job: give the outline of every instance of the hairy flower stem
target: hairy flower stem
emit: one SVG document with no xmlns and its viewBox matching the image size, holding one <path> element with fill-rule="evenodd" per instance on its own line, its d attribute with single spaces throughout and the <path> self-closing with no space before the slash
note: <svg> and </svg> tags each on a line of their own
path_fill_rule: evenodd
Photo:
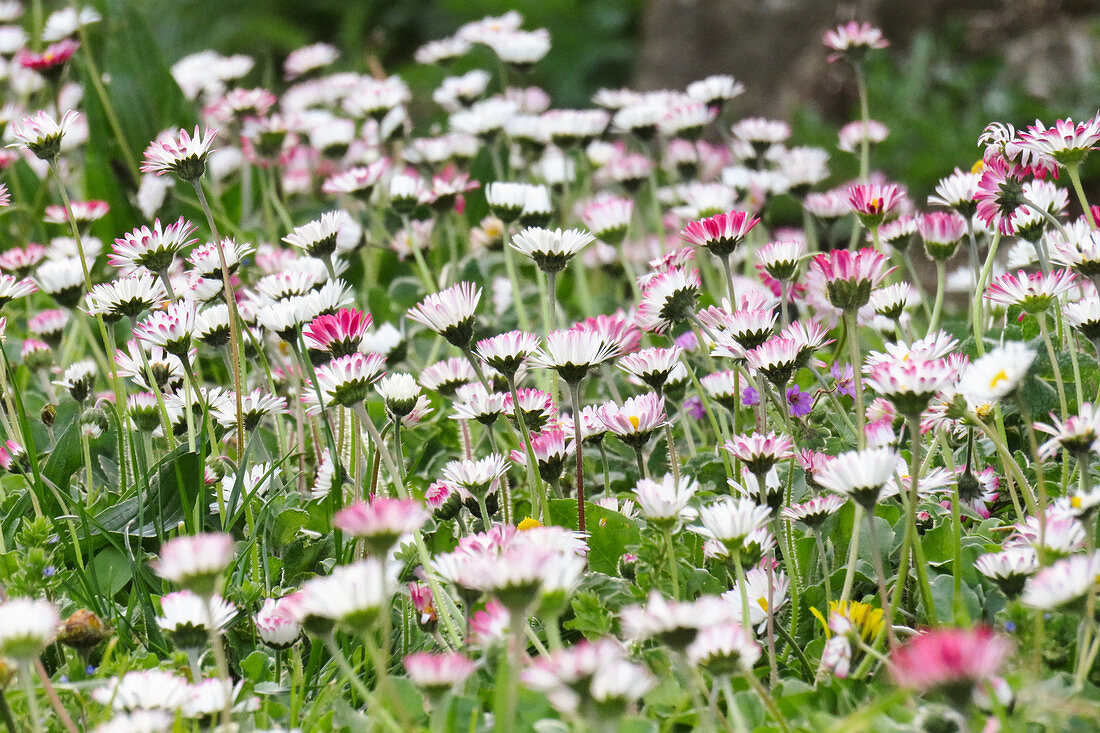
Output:
<svg viewBox="0 0 1100 733">
<path fill-rule="evenodd" d="M 984 336 L 985 326 L 982 305 L 983 294 L 988 280 L 992 271 L 1001 237 L 1000 231 L 996 231 L 993 236 L 988 248 L 985 262 L 975 284 L 972 308 L 973 313 L 972 322 L 973 331 L 978 357 L 985 354 Z"/>
<path fill-rule="evenodd" d="M 666 527 L 662 531 L 666 552 L 667 563 L 672 586 L 672 595 L 674 600 L 680 600 L 680 587 L 678 569 L 675 548 L 673 541 L 671 527 Z"/>
<path fill-rule="evenodd" d="M 334 636 L 330 633 L 323 640 L 324 645 L 341 671 L 358 694 L 368 705 L 368 709 L 384 723 L 386 728 L 395 733 L 399 733 L 403 730 L 384 707 L 378 703 L 371 691 L 365 685 L 351 666 L 339 645 L 336 642 Z"/>
<path fill-rule="evenodd" d="M 534 453 L 528 428 L 520 406 L 514 375 L 508 377 L 508 384 L 513 403 L 513 409 L 522 439 L 523 446 L 526 454 L 526 468 L 531 495 L 533 511 L 539 515 L 539 520 L 545 522 L 547 514 L 549 498 L 548 488 L 542 481 L 537 469 L 537 459 Z"/>
<path fill-rule="evenodd" d="M 743 628 L 747 630 L 752 629 L 750 609 L 747 587 L 747 581 L 741 556 L 740 550 L 733 551 L 733 560 L 741 603 L 741 609 L 742 615 L 741 624 Z"/>
<path fill-rule="evenodd" d="M 576 458 L 576 482 L 578 517 L 578 528 L 580 532 L 584 532 L 586 527 L 585 516 L 585 505 L 582 440 L 581 427 L 580 394 L 581 380 L 569 383 L 573 412 L 574 435 Z"/>
<path fill-rule="evenodd" d="M 827 556 L 826 549 L 819 529 L 813 529 L 812 533 L 814 537 L 818 555 L 819 563 L 822 571 L 825 593 L 826 604 L 832 601 L 831 576 Z"/>
<path fill-rule="evenodd" d="M 674 485 L 678 487 L 680 483 L 680 473 L 679 462 L 675 446 L 675 440 L 671 425 L 671 422 L 666 422 L 664 428 L 665 436 L 669 459 L 669 464 L 674 480 Z"/>
<path fill-rule="evenodd" d="M 33 682 L 34 677 L 32 665 L 30 660 L 21 660 L 19 673 L 27 701 L 28 712 L 32 725 L 32 730 L 36 733 L 41 733 L 43 729 L 41 721 L 41 715 L 35 686 Z"/>
<path fill-rule="evenodd" d="M 869 175 L 869 152 L 870 142 L 868 137 L 869 107 L 867 88 L 864 71 L 861 63 L 852 63 L 856 80 L 860 109 L 860 114 L 863 127 L 863 134 L 860 141 L 859 178 L 860 183 L 867 183 Z"/>
<path fill-rule="evenodd" d="M 1057 354 L 1054 348 L 1048 322 L 1048 317 L 1046 313 L 1038 313 L 1037 318 L 1039 323 L 1041 335 L 1043 339 L 1054 376 L 1059 403 L 1060 415 L 1069 416 L 1065 387 Z"/>
<path fill-rule="evenodd" d="M 85 285 L 85 292 L 90 294 L 93 286 L 85 254 L 81 233 L 72 209 L 71 201 L 55 157 L 48 162 L 56 182 L 70 225 L 76 245 Z M 110 335 L 102 315 L 97 313 L 95 317 L 110 366 L 112 387 L 115 394 L 116 403 L 122 410 L 126 406 L 126 393 L 120 378 Z M 120 485 L 126 486 L 127 480 L 125 459 L 118 462 L 120 473 Z"/>
<path fill-rule="evenodd" d="M 946 266 L 944 260 L 940 259 L 936 259 L 937 283 L 937 290 L 933 310 L 926 333 L 926 337 L 929 336 L 937 330 L 942 313 L 946 283 Z"/>
<path fill-rule="evenodd" d="M 229 671 L 223 643 L 213 621 L 213 613 L 211 605 L 214 596 L 209 596 L 204 599 L 207 615 L 206 623 L 207 637 L 215 660 L 218 677 L 225 689 L 225 702 L 222 714 L 222 725 L 227 727 L 231 725 L 233 701 L 233 685 L 229 675 Z"/>
<path fill-rule="evenodd" d="M 525 614 L 517 609 L 512 609 L 510 621 L 511 631 L 508 657 L 501 660 L 507 667 L 507 674 L 504 713 L 500 729 L 506 733 L 511 733 L 516 730 L 516 716 L 518 705 L 520 670 L 525 646 L 524 635 L 524 630 L 527 624 Z"/>
<path fill-rule="evenodd" d="M 516 253 L 512 247 L 505 245 L 503 254 L 507 273 L 511 286 L 514 308 L 517 315 L 520 329 L 526 332 L 530 330 L 530 322 L 522 298 L 518 268 L 515 262 Z M 504 235 L 506 240 L 508 235 L 507 228 Z"/>
<path fill-rule="evenodd" d="M 730 259 L 730 255 L 726 255 L 719 258 L 724 272 L 727 288 L 727 294 L 732 308 L 736 310 L 737 306 L 735 298 L 735 288 Z"/>
<path fill-rule="evenodd" d="M 237 423 L 236 427 L 238 455 L 242 454 L 245 446 L 242 393 L 242 372 L 244 368 L 241 357 L 240 340 L 240 321 L 235 297 L 231 285 L 231 279 L 222 242 L 211 209 L 204 192 L 200 178 L 194 178 L 192 183 L 207 220 L 219 259 L 224 298 L 229 309 L 230 347 L 232 353 L 235 403 Z"/>
<path fill-rule="evenodd" d="M 1081 183 L 1080 175 L 1079 171 L 1080 163 L 1065 166 L 1073 188 L 1087 220 L 1093 229 L 1097 229 L 1098 225 L 1090 206 Z"/>
<path fill-rule="evenodd" d="M 751 687 L 761 699 L 765 708 L 774 719 L 783 733 L 790 733 L 790 729 L 789 725 L 780 709 L 771 695 L 761 684 L 752 673 L 746 675 L 746 679 Z"/>
<path fill-rule="evenodd" d="M 852 523 L 852 529 L 844 581 L 841 594 L 840 602 L 844 603 L 850 599 L 854 578 L 855 567 L 857 563 L 862 523 L 861 519 L 862 507 L 855 505 Z"/>
<path fill-rule="evenodd" d="M 862 450 L 866 447 L 866 439 L 865 426 L 866 418 L 862 382 L 862 360 L 858 329 L 857 314 L 855 310 L 846 310 L 844 314 L 844 322 L 853 374 L 853 390 L 855 394 L 856 428 L 856 435 L 858 447 Z"/>
<path fill-rule="evenodd" d="M 865 516 L 875 572 L 876 576 L 881 605 L 883 609 L 889 608 L 890 604 L 886 586 L 886 579 L 880 542 L 874 524 L 874 513 L 867 509 Z M 892 651 L 897 643 L 892 624 L 888 622 L 885 626 L 888 642 Z"/>
</svg>

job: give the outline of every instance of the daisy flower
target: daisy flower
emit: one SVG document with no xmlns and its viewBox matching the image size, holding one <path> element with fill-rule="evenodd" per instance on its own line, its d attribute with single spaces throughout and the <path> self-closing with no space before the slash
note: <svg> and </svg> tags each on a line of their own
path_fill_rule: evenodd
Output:
<svg viewBox="0 0 1100 733">
<path fill-rule="evenodd" d="M 205 173 L 207 160 L 213 140 L 219 131 L 207 127 L 200 137 L 199 127 L 195 127 L 194 138 L 184 130 L 179 130 L 178 137 L 169 132 L 161 135 L 146 148 L 141 169 L 142 173 L 151 173 L 161 176 L 171 172 L 184 181 L 195 181 Z"/>
<path fill-rule="evenodd" d="M 615 356 L 616 352 L 615 347 L 607 343 L 596 332 L 568 329 L 553 331 L 547 334 L 545 346 L 531 355 L 531 363 L 536 366 L 557 371 L 560 377 L 569 385 L 576 385 L 585 377 L 591 368 Z"/>
<path fill-rule="evenodd" d="M 671 474 L 667 474 L 659 481 L 641 478 L 633 491 L 635 500 L 642 515 L 656 527 L 675 528 L 682 522 L 694 518 L 697 512 L 688 506 L 699 489 L 698 483 L 683 475 L 677 484 Z"/>
<path fill-rule="evenodd" d="M 416 501 L 375 496 L 368 502 L 360 501 L 350 505 L 336 513 L 333 520 L 334 526 L 352 536 L 364 539 L 368 552 L 377 557 L 385 557 L 401 536 L 419 529 L 428 518 L 428 512 Z"/>
<path fill-rule="evenodd" d="M 1011 547 L 998 552 L 984 554 L 978 557 L 974 565 L 977 571 L 995 583 L 1008 598 L 1015 599 L 1021 594 L 1028 579 L 1040 569 L 1038 555 L 1033 547 Z"/>
<path fill-rule="evenodd" d="M 341 228 L 351 219 L 343 209 L 322 214 L 321 218 L 295 228 L 292 233 L 283 238 L 285 242 L 301 250 L 311 257 L 322 258 L 329 257 L 336 251 L 337 237 Z"/>
<path fill-rule="evenodd" d="M 448 652 L 442 653 L 419 652 L 406 656 L 403 662 L 410 681 L 425 692 L 430 698 L 438 699 L 452 689 L 463 683 L 475 670 L 476 666 L 469 658 L 459 652 Z"/>
<path fill-rule="evenodd" d="M 921 633 L 891 655 L 890 673 L 898 685 L 922 693 L 942 690 L 960 710 L 969 705 L 974 689 L 993 679 L 1013 648 L 1011 643 L 984 626 L 972 629 L 940 628 Z"/>
<path fill-rule="evenodd" d="M 820 527 L 828 517 L 835 514 L 843 507 L 845 500 L 840 495 L 829 494 L 813 498 L 805 502 L 793 504 L 782 509 L 780 513 L 781 518 L 792 521 L 799 521 L 814 530 Z"/>
<path fill-rule="evenodd" d="M 792 451 L 793 441 L 789 436 L 777 434 L 772 430 L 766 434 L 754 433 L 734 436 L 724 444 L 723 448 L 733 456 L 745 463 L 747 469 L 752 473 L 761 475 L 766 473 L 778 462 L 793 455 Z"/>
<path fill-rule="evenodd" d="M 114 240 L 113 254 L 108 257 L 108 263 L 117 268 L 142 268 L 158 275 L 166 272 L 173 262 L 178 253 L 198 240 L 191 237 L 196 227 L 181 216 L 176 222 L 163 227 L 159 219 L 155 220 L 153 227 L 142 226 Z"/>
<path fill-rule="evenodd" d="M 183 590 L 164 595 L 161 599 L 162 616 L 156 618 L 157 625 L 166 633 L 177 648 L 185 650 L 202 649 L 208 643 L 209 629 L 218 635 L 225 631 L 237 617 L 238 609 L 216 593 L 208 599 L 188 590 Z"/>
<path fill-rule="evenodd" d="M 222 574 L 232 560 L 235 553 L 232 538 L 226 533 L 201 533 L 194 535 L 184 535 L 168 541 L 162 546 L 158 560 L 153 563 L 154 570 L 162 577 L 196 592 L 205 597 L 211 596 Z"/>
<path fill-rule="evenodd" d="M 696 303 L 702 284 L 698 269 L 683 267 L 674 267 L 653 277 L 643 291 L 641 301 L 636 312 L 635 321 L 639 327 L 645 330 L 660 333 L 667 331 L 672 325 L 694 317 Z"/>
<path fill-rule="evenodd" d="M 848 200 L 853 212 L 857 214 L 864 226 L 871 229 L 881 224 L 887 214 L 897 208 L 904 198 L 904 191 L 897 184 L 855 184 L 848 189 Z"/>
<path fill-rule="evenodd" d="M 18 145 L 31 151 L 37 158 L 50 162 L 56 159 L 60 152 L 62 139 L 78 119 L 78 114 L 70 109 L 57 121 L 44 111 L 39 111 L 36 115 L 26 117 L 13 125 L 12 133 Z"/>
<path fill-rule="evenodd" d="M 1041 313 L 1049 309 L 1058 297 L 1066 293 L 1074 287 L 1076 277 L 1070 270 L 1060 269 L 1046 274 L 1021 271 L 1017 273 L 1007 273 L 995 279 L 986 289 L 984 296 L 989 301 L 1006 305 L 1017 305 L 1030 314 Z"/>
<path fill-rule="evenodd" d="M 888 48 L 889 43 L 883 36 L 881 30 L 867 22 L 858 22 L 853 20 L 828 31 L 823 35 L 822 41 L 825 46 L 833 51 L 827 58 L 829 63 L 833 63 L 843 58 L 853 63 L 857 63 L 863 60 L 869 50 Z"/>
<path fill-rule="evenodd" d="M 887 269 L 887 259 L 883 254 L 871 248 L 865 248 L 855 251 L 835 250 L 815 255 L 811 264 L 811 270 L 824 282 L 826 298 L 834 307 L 847 311 L 857 310 L 868 303 L 872 292 L 887 276 L 892 270 Z"/>
<path fill-rule="evenodd" d="M 57 610 L 53 603 L 43 599 L 16 598 L 0 603 L 0 654 L 28 664 L 39 656 L 48 644 L 55 638 L 60 620 Z"/>
<path fill-rule="evenodd" d="M 595 239 L 594 234 L 576 229 L 564 230 L 560 229 L 552 230 L 533 227 L 529 227 L 513 236 L 510 246 L 530 259 L 545 273 L 557 273 L 564 269 L 571 259 Z"/>
<path fill-rule="evenodd" d="M 624 371 L 642 381 L 660 394 L 672 371 L 680 364 L 680 359 L 683 351 L 680 347 L 674 346 L 670 348 L 661 348 L 655 347 L 624 355 L 617 362 L 617 366 Z"/>
<path fill-rule="evenodd" d="M 925 251 L 929 258 L 935 260 L 947 260 L 955 253 L 961 240 L 966 234 L 966 219 L 954 212 L 934 212 L 920 215 L 916 220 L 916 228 L 924 243 Z"/>
<path fill-rule="evenodd" d="M 478 341 L 476 348 L 476 354 L 489 366 L 509 378 L 513 378 L 520 367 L 528 357 L 535 353 L 539 347 L 539 338 L 534 334 L 516 330 Z"/>
<path fill-rule="evenodd" d="M 481 288 L 469 282 L 462 282 L 437 293 L 430 295 L 419 304 L 408 310 L 408 317 L 441 335 L 453 345 L 464 351 L 469 349 L 476 315 L 476 309 L 481 297 Z"/>
<path fill-rule="evenodd" d="M 707 250 L 716 257 L 727 258 L 733 253 L 760 219 L 742 211 L 733 211 L 690 222 L 680 233 L 681 239 L 696 246 Z"/>
<path fill-rule="evenodd" d="M 850 497 L 870 512 L 878 500 L 883 489 L 901 468 L 902 459 L 897 453 L 887 447 L 842 453 L 831 460 L 815 476 L 816 482 L 822 487 L 839 495 Z"/>
<path fill-rule="evenodd" d="M 621 406 L 613 402 L 606 403 L 597 408 L 598 419 L 609 432 L 635 450 L 639 450 L 646 445 L 655 432 L 663 427 L 667 421 L 664 404 L 664 398 L 654 393 L 647 393 L 643 395 L 628 398 Z"/>
<path fill-rule="evenodd" d="M 701 631 L 721 624 L 735 622 L 735 612 L 731 605 L 716 596 L 704 595 L 693 601 L 682 602 L 665 598 L 656 590 L 651 590 L 645 605 L 634 605 L 623 608 L 620 615 L 624 638 L 638 641 L 652 639 L 675 650 L 683 651 L 695 640 Z"/>
<path fill-rule="evenodd" d="M 1100 451 L 1100 416 L 1091 403 L 1085 402 L 1080 405 L 1077 414 L 1068 416 L 1064 420 L 1054 413 L 1051 414 L 1052 425 L 1036 421 L 1034 429 L 1054 436 L 1039 447 L 1039 456 L 1045 460 L 1055 456 L 1062 447 L 1079 458 L 1085 457 L 1088 453 Z"/>
<path fill-rule="evenodd" d="M 312 415 L 319 414 L 333 404 L 352 407 L 364 401 L 369 395 L 370 386 L 382 375 L 386 359 L 381 355 L 356 353 L 336 358 L 316 369 L 316 385 L 321 394 L 324 404 L 319 404 L 314 389 L 304 389 L 302 399 L 308 406 L 308 412 Z"/>
<path fill-rule="evenodd" d="M 686 650 L 687 659 L 694 666 L 701 667 L 717 678 L 749 674 L 762 654 L 762 648 L 755 640 L 750 632 L 735 622 L 726 622 L 701 630 Z"/>
<path fill-rule="evenodd" d="M 1075 124 L 1072 119 L 1058 120 L 1049 129 L 1039 120 L 1019 134 L 1019 146 L 1026 151 L 1030 151 L 1039 156 L 1052 158 L 1065 167 L 1073 167 L 1079 165 L 1100 141 L 1100 114 L 1089 119 Z"/>
</svg>

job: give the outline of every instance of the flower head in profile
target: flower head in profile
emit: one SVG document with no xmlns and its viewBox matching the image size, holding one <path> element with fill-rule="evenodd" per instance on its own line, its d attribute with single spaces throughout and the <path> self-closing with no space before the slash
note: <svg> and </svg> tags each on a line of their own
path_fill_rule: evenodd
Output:
<svg viewBox="0 0 1100 733">
<path fill-rule="evenodd" d="M 184 535 L 170 540 L 163 545 L 158 559 L 153 565 L 155 571 L 161 576 L 203 596 L 209 596 L 215 591 L 218 580 L 233 558 L 234 552 L 232 538 L 226 533 L 201 533 L 194 535 Z"/>
<path fill-rule="evenodd" d="M 884 38 L 880 29 L 867 22 L 859 22 L 854 20 L 840 25 L 828 31 L 823 35 L 822 41 L 825 46 L 833 51 L 827 58 L 829 63 L 833 63 L 843 58 L 853 63 L 861 62 L 869 50 L 888 48 L 889 42 Z"/>
<path fill-rule="evenodd" d="M 816 482 L 825 489 L 840 495 L 850 497 L 866 509 L 872 511 L 883 490 L 901 467 L 901 457 L 888 447 L 842 453 L 827 463 L 815 477 Z"/>
<path fill-rule="evenodd" d="M 681 231 L 680 237 L 689 243 L 707 250 L 717 257 L 725 258 L 732 254 L 760 219 L 744 211 L 731 211 L 691 222 Z"/>
<path fill-rule="evenodd" d="M 916 218 L 916 228 L 924 243 L 926 253 L 932 260 L 947 260 L 954 254 L 966 232 L 966 219 L 952 211 L 947 212 L 935 212 L 923 214 Z"/>
<path fill-rule="evenodd" d="M 1053 126 L 1048 128 L 1039 120 L 1019 134 L 1019 144 L 1021 148 L 1038 156 L 1051 157 L 1061 165 L 1067 167 L 1079 165 L 1100 141 L 1100 112 L 1098 115 L 1076 124 L 1071 118 L 1057 120 Z"/>
<path fill-rule="evenodd" d="M 428 652 L 418 652 L 404 657 L 404 666 L 411 682 L 432 697 L 440 696 L 461 683 L 475 671 L 475 663 L 459 652 L 432 653 Z"/>
<path fill-rule="evenodd" d="M 444 337 L 448 342 L 462 350 L 468 350 L 472 336 L 477 307 L 481 297 L 481 288 L 469 282 L 462 282 L 439 292 L 428 296 L 419 304 L 408 310 L 409 318 L 422 324 Z"/>
<path fill-rule="evenodd" d="M 943 693 L 960 709 L 968 705 L 975 688 L 994 678 L 1013 647 L 1009 641 L 984 626 L 971 629 L 940 628 L 919 634 L 892 655 L 890 670 L 895 682 L 900 686 L 922 693 L 937 691 Z"/>
<path fill-rule="evenodd" d="M 717 677 L 723 677 L 750 673 L 762 654 L 762 648 L 755 640 L 751 632 L 735 622 L 728 621 L 702 630 L 687 648 L 686 654 L 692 665 L 701 667 Z"/>
<path fill-rule="evenodd" d="M 532 355 L 531 364 L 556 371 L 566 383 L 571 385 L 579 383 L 591 368 L 613 357 L 616 353 L 616 346 L 608 343 L 595 331 L 572 329 L 551 331 L 547 336 L 545 345 Z"/>
<path fill-rule="evenodd" d="M 857 251 L 837 250 L 816 254 L 810 268 L 824 283 L 826 297 L 834 307 L 847 311 L 857 310 L 868 303 L 872 292 L 887 276 L 891 270 L 887 268 L 887 259 L 883 254 L 871 248 L 863 248 Z"/>
<path fill-rule="evenodd" d="M 22 662 L 29 662 L 38 657 L 46 646 L 55 638 L 60 621 L 57 609 L 54 604 L 44 599 L 14 598 L 0 604 L 0 654 Z"/>
<path fill-rule="evenodd" d="M 185 130 L 179 130 L 178 136 L 171 133 L 162 134 L 146 148 L 141 169 L 142 173 L 151 173 L 161 176 L 171 172 L 184 181 L 195 181 L 205 173 L 207 159 L 211 151 L 211 146 L 218 130 L 206 127 L 201 137 L 197 126 L 193 137 Z"/>
<path fill-rule="evenodd" d="M 308 389 L 303 392 L 303 401 L 309 405 L 308 410 L 309 414 L 318 414 L 332 404 L 353 407 L 368 398 L 370 386 L 382 375 L 386 357 L 378 354 L 368 354 L 356 353 L 336 358 L 316 369 L 316 383 L 325 404 L 319 404 L 314 389 Z"/>
<path fill-rule="evenodd" d="M 1007 305 L 1016 305 L 1031 314 L 1041 313 L 1049 309 L 1055 302 L 1058 297 L 1073 288 L 1076 278 L 1072 271 L 1064 269 L 1052 270 L 1049 274 L 1020 272 L 1014 273 L 1007 273 L 995 279 L 986 289 L 984 297 L 992 302 Z"/>
<path fill-rule="evenodd" d="M 322 258 L 330 256 L 336 251 L 338 234 L 350 217 L 342 210 L 323 213 L 320 218 L 295 228 L 292 233 L 283 238 L 285 242 L 300 249 L 311 257 Z"/>
<path fill-rule="evenodd" d="M 896 184 L 855 184 L 848 189 L 848 198 L 853 212 L 857 214 L 864 226 L 873 229 L 882 223 L 888 213 L 892 212 L 901 202 L 904 198 L 904 191 Z"/>
<path fill-rule="evenodd" d="M 578 229 L 563 230 L 559 229 L 552 230 L 536 227 L 529 227 L 511 237 L 510 246 L 535 262 L 539 269 L 547 273 L 557 273 L 564 269 L 571 259 L 595 239 L 594 234 Z"/>
<path fill-rule="evenodd" d="M 364 539 L 368 550 L 375 556 L 384 557 L 402 535 L 416 530 L 428 519 L 428 513 L 417 501 L 375 496 L 369 502 L 359 501 L 339 511 L 334 517 L 334 525 L 350 535 Z"/>
<path fill-rule="evenodd" d="M 597 407 L 596 417 L 606 430 L 632 448 L 639 449 L 645 445 L 656 431 L 663 427 L 667 421 L 664 398 L 652 392 L 628 398 L 621 406 L 612 401 Z"/>
<path fill-rule="evenodd" d="M 667 331 L 672 325 L 689 319 L 694 316 L 697 301 L 702 284 L 699 272 L 696 268 L 682 267 L 673 267 L 651 278 L 645 287 L 636 315 L 636 323 L 645 330 L 660 333 Z"/>
<path fill-rule="evenodd" d="M 57 121 L 44 111 L 39 111 L 36 115 L 27 117 L 13 126 L 13 135 L 17 141 L 16 145 L 26 148 L 38 158 L 49 162 L 54 160 L 60 152 L 62 139 L 78 118 L 78 114 L 70 109 Z"/>
<path fill-rule="evenodd" d="M 672 474 L 666 474 L 659 482 L 642 478 L 634 490 L 635 498 L 642 514 L 648 522 L 660 527 L 677 527 L 681 522 L 696 517 L 696 511 L 688 506 L 699 489 L 698 483 L 684 476 L 677 484 Z"/>
</svg>

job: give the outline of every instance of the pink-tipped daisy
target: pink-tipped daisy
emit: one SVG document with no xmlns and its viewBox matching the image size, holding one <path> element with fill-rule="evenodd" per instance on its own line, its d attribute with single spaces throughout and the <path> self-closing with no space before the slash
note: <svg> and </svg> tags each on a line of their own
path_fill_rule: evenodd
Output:
<svg viewBox="0 0 1100 733">
<path fill-rule="evenodd" d="M 897 184 L 855 184 L 848 189 L 848 198 L 853 212 L 857 214 L 864 226 L 873 229 L 882 223 L 886 215 L 898 207 L 904 197 L 904 191 Z"/>
<path fill-rule="evenodd" d="M 884 280 L 891 270 L 887 269 L 887 259 L 883 254 L 871 248 L 863 248 L 857 251 L 839 250 L 816 254 L 810 268 L 823 280 L 826 298 L 834 307 L 847 311 L 853 311 L 867 304 L 873 290 Z"/>
<path fill-rule="evenodd" d="M 760 219 L 744 211 L 733 211 L 690 222 L 679 234 L 682 239 L 698 247 L 704 248 L 717 257 L 728 258 L 736 249 Z"/>
<path fill-rule="evenodd" d="M 24 147 L 32 152 L 37 158 L 50 162 L 57 158 L 61 148 L 61 140 L 78 119 L 78 114 L 70 109 L 57 122 L 44 111 L 39 111 L 36 115 L 28 117 L 14 124 L 12 132 L 18 146 Z"/>
<path fill-rule="evenodd" d="M 481 297 L 481 288 L 469 282 L 462 282 L 437 293 L 430 295 L 419 304 L 409 309 L 407 317 L 424 325 L 442 336 L 453 345 L 463 350 L 468 350 L 472 336 L 477 307 Z"/>
<path fill-rule="evenodd" d="M 205 173 L 207 158 L 211 151 L 211 146 L 218 131 L 207 127 L 200 137 L 199 127 L 195 127 L 194 138 L 181 128 L 177 136 L 169 132 L 160 136 L 147 147 L 141 169 L 142 173 L 153 173 L 159 176 L 172 173 L 185 181 L 195 181 Z"/>
<path fill-rule="evenodd" d="M 697 299 L 702 285 L 699 271 L 695 268 L 675 267 L 653 277 L 646 286 L 636 313 L 636 323 L 644 330 L 660 333 L 667 331 L 671 326 L 694 317 Z"/>
<path fill-rule="evenodd" d="M 384 557 L 402 535 L 419 529 L 428 518 L 428 512 L 416 501 L 375 496 L 369 502 L 359 501 L 339 511 L 334 517 L 333 522 L 335 526 L 350 535 L 363 539 L 368 551 L 375 556 Z"/>
<path fill-rule="evenodd" d="M 854 63 L 860 62 L 869 50 L 888 48 L 889 42 L 884 38 L 880 29 L 867 22 L 859 22 L 854 20 L 827 31 L 824 35 L 822 41 L 825 46 L 833 51 L 828 57 L 828 62 L 833 63 L 842 58 L 848 59 Z"/>
<path fill-rule="evenodd" d="M 370 386 L 382 375 L 385 364 L 385 358 L 378 354 L 368 354 L 356 353 L 336 358 L 316 369 L 316 384 L 324 404 L 319 404 L 314 389 L 303 390 L 303 401 L 307 403 L 309 414 L 318 414 L 333 404 L 348 407 L 352 407 L 362 402 L 369 396 Z"/>
<path fill-rule="evenodd" d="M 1059 269 L 1046 274 L 1021 271 L 1017 273 L 1007 273 L 995 279 L 986 289 L 984 297 L 992 302 L 1007 305 L 1017 305 L 1028 313 L 1035 314 L 1045 312 L 1054 304 L 1057 298 L 1072 289 L 1075 283 L 1075 275 L 1071 270 Z"/>
</svg>

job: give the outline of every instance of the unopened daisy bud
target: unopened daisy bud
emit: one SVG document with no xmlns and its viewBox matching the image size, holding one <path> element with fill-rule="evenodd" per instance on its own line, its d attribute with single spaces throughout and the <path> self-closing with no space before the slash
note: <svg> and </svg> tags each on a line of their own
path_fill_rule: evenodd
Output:
<svg viewBox="0 0 1100 733">
<path fill-rule="evenodd" d="M 57 158 L 61 148 L 61 141 L 68 130 L 78 119 L 78 114 L 70 109 L 61 117 L 60 121 L 56 121 L 44 111 L 39 111 L 36 115 L 25 118 L 13 126 L 13 134 L 19 145 L 29 150 L 39 159 L 51 162 Z"/>
<path fill-rule="evenodd" d="M 403 373 L 394 373 L 381 378 L 376 385 L 376 389 L 382 398 L 388 411 L 394 416 L 399 419 L 409 414 L 415 406 L 421 390 L 415 379 L 411 374 Z"/>
<path fill-rule="evenodd" d="M 86 652 L 93 648 L 109 635 L 109 631 L 101 619 L 94 613 L 84 608 L 75 612 L 63 622 L 58 632 L 57 641 L 81 652 Z"/>
<path fill-rule="evenodd" d="M 258 634 L 263 642 L 274 649 L 284 649 L 293 645 L 301 634 L 301 624 L 292 618 L 284 611 L 282 600 L 267 598 L 254 618 L 254 623 Z"/>
<path fill-rule="evenodd" d="M 94 407 L 90 407 L 82 412 L 80 416 L 79 423 L 81 433 L 90 439 L 96 439 L 102 436 L 106 431 L 109 425 L 106 413 L 101 409 Z"/>
<path fill-rule="evenodd" d="M 18 661 L 28 663 L 37 658 L 49 643 L 55 638 L 60 619 L 56 608 L 52 602 L 40 599 L 14 598 L 0 604 L 0 655 L 12 658 Z"/>
<path fill-rule="evenodd" d="M 505 182 L 490 182 L 485 189 L 486 198 L 490 208 L 497 217 L 506 224 L 513 222 L 520 216 L 525 206 L 528 190 L 525 184 Z"/>
<path fill-rule="evenodd" d="M 170 133 L 163 134 L 150 144 L 145 151 L 141 172 L 146 173 L 153 173 L 160 176 L 171 172 L 182 180 L 190 182 L 202 177 L 206 169 L 206 162 L 214 138 L 217 134 L 217 130 L 207 127 L 200 138 L 199 128 L 195 127 L 194 138 L 184 130 L 180 129 L 177 136 Z"/>
<path fill-rule="evenodd" d="M 152 393 L 144 392 L 132 395 L 127 398 L 127 410 L 131 419 L 139 430 L 150 433 L 160 426 L 160 418 L 156 398 Z"/>
</svg>

